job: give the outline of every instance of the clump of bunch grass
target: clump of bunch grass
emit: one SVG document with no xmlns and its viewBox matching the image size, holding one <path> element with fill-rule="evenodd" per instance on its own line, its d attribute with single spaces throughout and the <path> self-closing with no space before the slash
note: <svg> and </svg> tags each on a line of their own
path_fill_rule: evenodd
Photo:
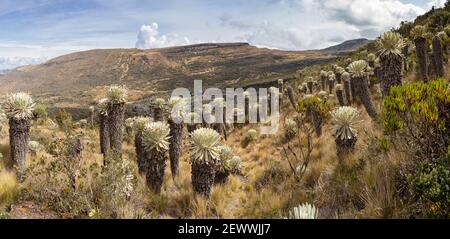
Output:
<svg viewBox="0 0 450 239">
<path fill-rule="evenodd" d="M 251 129 L 249 130 L 248 130 L 242 142 L 242 147 L 245 148 L 252 143 L 257 141 L 258 137 L 258 132 L 256 130 L 252 129 Z"/>
<path fill-rule="evenodd" d="M 296 121 L 292 119 L 288 118 L 286 118 L 285 123 L 284 134 L 286 141 L 290 141 L 291 140 L 297 135 L 298 131 L 298 126 Z"/>
<path fill-rule="evenodd" d="M 5 170 L 0 169 L 0 211 L 5 207 L 12 203 L 18 198 L 19 192 L 19 185 L 13 172 L 9 172 Z"/>
</svg>

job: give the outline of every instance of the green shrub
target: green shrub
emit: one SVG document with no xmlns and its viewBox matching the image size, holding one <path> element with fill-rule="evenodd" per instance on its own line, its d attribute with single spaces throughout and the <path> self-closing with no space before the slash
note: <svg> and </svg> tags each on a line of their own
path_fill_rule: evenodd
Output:
<svg viewBox="0 0 450 239">
<path fill-rule="evenodd" d="M 411 194 L 410 200 L 427 216 L 434 217 L 450 217 L 450 157 L 447 152 L 450 142 L 450 92 L 449 83 L 444 80 L 437 80 L 427 83 L 422 82 L 406 84 L 392 88 L 389 95 L 384 99 L 384 110 L 382 116 L 385 131 L 393 138 L 389 141 L 396 147 L 404 150 L 414 160 L 407 162 L 408 166 L 403 170 L 410 175 L 407 185 Z"/>
<path fill-rule="evenodd" d="M 34 118 L 38 120 L 41 119 L 46 119 L 48 117 L 47 108 L 44 104 L 40 103 L 37 103 L 35 107 L 33 113 Z"/>
<path fill-rule="evenodd" d="M 258 132 L 256 130 L 252 129 L 251 129 L 249 130 L 248 130 L 241 144 L 242 147 L 245 148 L 252 143 L 257 141 L 258 139 Z"/>
<path fill-rule="evenodd" d="M 404 142 L 412 154 L 416 156 L 420 160 L 435 160 L 445 155 L 448 146 L 450 142 L 450 92 L 449 83 L 444 80 L 437 80 L 429 83 L 422 83 L 424 82 L 406 84 L 392 88 L 389 95 L 384 99 L 384 110 L 382 116 L 385 132 L 402 138 L 398 142 Z"/>
<path fill-rule="evenodd" d="M 425 210 L 429 217 L 450 218 L 450 153 L 447 156 L 435 163 L 421 163 L 416 171 L 411 178 L 411 188 L 414 195 L 418 197 L 426 207 Z"/>
<path fill-rule="evenodd" d="M 55 118 L 56 121 L 59 127 L 64 130 L 67 131 L 73 128 L 72 116 L 70 113 L 63 109 L 59 109 L 59 110 Z"/>
<path fill-rule="evenodd" d="M 390 149 L 390 144 L 389 140 L 383 137 L 378 139 L 378 148 L 380 149 L 384 152 L 388 152 Z"/>
<path fill-rule="evenodd" d="M 9 213 L 8 212 L 0 211 L 0 219 L 9 219 L 10 217 Z"/>
<path fill-rule="evenodd" d="M 103 167 L 98 164 L 79 159 L 72 158 L 66 155 L 68 142 L 57 147 L 62 147 L 62 149 L 55 150 L 57 157 L 42 157 L 31 162 L 27 170 L 27 176 L 23 184 L 24 188 L 21 198 L 35 202 L 41 207 L 49 209 L 57 213 L 64 218 L 140 218 L 147 217 L 143 202 L 145 194 L 144 186 L 136 176 L 137 172 L 136 165 L 129 160 L 118 157 L 109 157 L 107 165 Z"/>
<path fill-rule="evenodd" d="M 331 105 L 325 100 L 319 99 L 321 98 L 314 96 L 310 96 L 312 97 L 307 97 L 298 103 L 297 112 L 302 113 L 306 113 L 310 110 L 314 111 L 315 112 L 323 118 L 327 118 L 331 109 Z"/>
</svg>

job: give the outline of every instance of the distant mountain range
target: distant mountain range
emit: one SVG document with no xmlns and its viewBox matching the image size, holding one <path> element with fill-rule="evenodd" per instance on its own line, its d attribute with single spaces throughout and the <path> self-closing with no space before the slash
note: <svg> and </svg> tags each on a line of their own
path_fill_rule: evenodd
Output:
<svg viewBox="0 0 450 239">
<path fill-rule="evenodd" d="M 132 100 L 144 99 L 156 94 L 162 94 L 177 87 L 192 87 L 194 79 L 202 79 L 204 86 L 226 87 L 231 86 L 242 86 L 274 81 L 280 78 L 292 77 L 299 70 L 305 67 L 328 62 L 334 60 L 338 55 L 346 54 L 367 44 L 368 40 L 364 39 L 359 39 L 346 42 L 323 50 L 301 51 L 285 51 L 254 47 L 246 43 L 201 44 L 195 45 L 146 50 L 134 49 L 109 49 L 93 50 L 74 53 L 58 57 L 41 64 L 20 67 L 0 77 L 0 93 L 19 91 L 25 91 L 30 92 L 41 101 L 56 107 L 75 107 L 85 106 L 98 98 L 99 94 L 108 84 L 124 84 L 131 90 Z"/>
<path fill-rule="evenodd" d="M 5 70 L 0 70 L 0 75 L 4 75 L 9 73 L 13 70 L 9 69 L 3 69 Z"/>
<path fill-rule="evenodd" d="M 362 46 L 363 46 L 369 43 L 370 41 L 367 39 L 363 38 L 361 39 L 357 39 L 346 41 L 338 45 L 332 46 L 321 50 L 321 51 L 330 52 L 337 52 L 341 54 L 349 53 L 357 50 Z"/>
<path fill-rule="evenodd" d="M 20 66 L 29 65 L 40 64 L 48 60 L 48 58 L 42 57 L 35 58 L 29 57 L 8 57 L 0 56 L 0 74 L 4 74 L 11 71 L 16 68 Z"/>
</svg>

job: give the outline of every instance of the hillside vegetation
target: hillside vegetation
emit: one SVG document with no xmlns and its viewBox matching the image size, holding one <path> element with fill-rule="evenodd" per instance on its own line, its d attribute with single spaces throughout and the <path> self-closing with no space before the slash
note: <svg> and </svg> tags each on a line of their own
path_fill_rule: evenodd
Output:
<svg viewBox="0 0 450 239">
<path fill-rule="evenodd" d="M 3 156 L 0 178 L 0 216 L 7 218 L 278 218 L 450 218 L 450 97 L 448 53 L 450 28 L 450 6 L 442 9 L 434 9 L 411 23 L 403 23 L 400 28 L 383 34 L 374 42 L 359 50 L 328 65 L 313 66 L 301 70 L 294 80 L 273 82 L 282 93 L 280 130 L 274 135 L 260 135 L 256 124 L 225 124 L 207 121 L 197 124 L 177 124 L 175 115 L 167 113 L 184 104 L 180 98 L 157 98 L 152 103 L 152 115 L 125 119 L 124 113 L 129 94 L 125 86 L 111 85 L 96 106 L 88 109 L 92 116 L 80 121 L 74 121 L 69 113 L 61 111 L 52 119 L 47 114 L 45 105 L 35 104 L 29 95 L 21 93 L 5 97 L 1 149 Z M 214 105 L 223 106 L 223 101 L 218 99 L 205 103 L 204 109 Z M 249 107 L 235 110 L 236 114 L 248 111 Z M 188 117 L 199 117 L 190 113 Z"/>
<path fill-rule="evenodd" d="M 21 67 L 4 75 L 0 75 L 0 93 L 7 93 L 13 91 L 22 91 L 32 93 L 36 101 L 46 104 L 52 116 L 57 110 L 63 108 L 72 113 L 76 118 L 87 117 L 86 105 L 94 105 L 109 84 L 125 84 L 129 90 L 130 101 L 138 104 L 143 102 L 147 104 L 150 99 L 166 95 L 176 87 L 183 87 L 192 88 L 194 79 L 202 79 L 204 87 L 212 86 L 221 88 L 265 83 L 275 81 L 279 78 L 292 78 L 299 69 L 316 64 L 330 62 L 340 55 L 345 55 L 354 50 L 365 45 L 367 40 L 361 39 L 343 43 L 329 50 L 301 51 L 285 51 L 253 47 L 246 43 L 201 44 L 196 45 L 144 50 L 138 49 L 100 49 L 74 53 L 54 58 L 43 64 Z"/>
</svg>

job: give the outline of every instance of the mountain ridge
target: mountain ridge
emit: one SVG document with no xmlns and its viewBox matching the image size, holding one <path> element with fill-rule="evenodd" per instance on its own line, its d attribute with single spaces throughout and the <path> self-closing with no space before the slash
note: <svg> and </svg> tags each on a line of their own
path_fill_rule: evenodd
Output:
<svg viewBox="0 0 450 239">
<path fill-rule="evenodd" d="M 355 51 L 359 49 L 359 46 L 365 45 L 369 43 L 371 41 L 365 38 L 360 38 L 358 39 L 354 39 L 345 41 L 337 45 L 332 46 L 319 50 L 321 51 L 325 51 L 325 52 L 329 51 L 344 52 L 342 53 Z"/>
<path fill-rule="evenodd" d="M 17 91 L 31 92 L 38 100 L 51 106 L 62 107 L 77 107 L 88 104 L 93 104 L 99 94 L 109 84 L 123 84 L 130 88 L 132 102 L 163 94 L 177 87 L 191 88 L 194 79 L 202 79 L 204 87 L 241 87 L 247 85 L 263 84 L 282 78 L 294 77 L 300 69 L 308 66 L 330 62 L 347 50 L 342 47 L 335 51 L 331 50 L 287 51 L 256 47 L 246 43 L 204 43 L 201 44 L 154 49 L 97 49 L 73 53 L 53 58 L 42 64 L 19 67 L 5 75 L 0 75 L 0 92 L 5 93 Z M 344 46 L 352 49 L 364 46 L 360 41 L 353 44 Z"/>
</svg>

